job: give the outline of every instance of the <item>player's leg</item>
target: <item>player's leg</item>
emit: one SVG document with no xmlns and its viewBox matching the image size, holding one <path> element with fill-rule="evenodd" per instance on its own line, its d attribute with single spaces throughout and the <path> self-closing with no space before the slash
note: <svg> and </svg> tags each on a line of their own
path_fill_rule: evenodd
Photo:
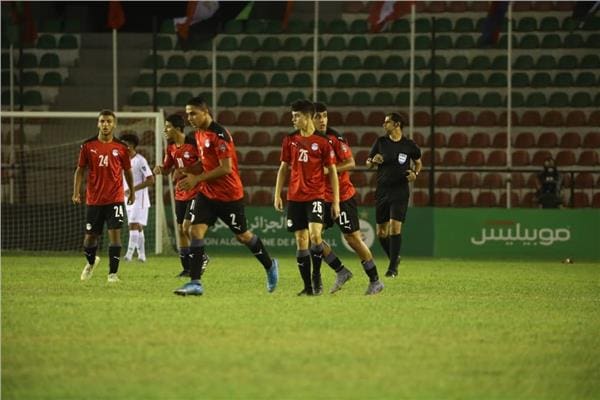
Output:
<svg viewBox="0 0 600 400">
<path fill-rule="evenodd" d="M 288 201 L 286 212 L 287 231 L 294 233 L 297 248 L 296 255 L 297 263 L 304 287 L 297 295 L 308 295 L 312 296 L 313 292 L 311 280 L 311 260 L 309 248 L 310 243 L 309 240 L 307 206 L 311 203 Z"/>
<path fill-rule="evenodd" d="M 360 231 L 358 230 L 351 233 L 345 233 L 344 236 L 350 247 L 354 250 L 361 260 L 361 264 L 365 273 L 369 279 L 369 285 L 365 294 L 375 294 L 383 290 L 383 284 L 379 279 L 377 268 L 374 259 L 370 250 L 363 240 Z"/>
<path fill-rule="evenodd" d="M 115 282 L 119 281 L 117 274 L 119 266 L 121 251 L 121 230 L 124 218 L 124 207 L 123 202 L 119 204 L 114 204 L 102 207 L 103 208 L 108 230 L 109 244 L 108 252 L 109 258 L 109 269 L 108 282 Z"/>
<path fill-rule="evenodd" d="M 101 206 L 86 206 L 86 220 L 84 240 L 83 242 L 84 254 L 87 262 L 82 271 L 80 278 L 82 280 L 87 280 L 91 278 L 95 267 L 99 264 L 100 258 L 96 255 L 98 246 L 98 240 L 102 232 L 104 222 L 101 211 Z"/>
<path fill-rule="evenodd" d="M 144 228 L 147 224 L 149 208 L 147 207 L 143 207 L 138 210 L 136 222 L 138 222 L 138 229 L 139 233 L 138 238 L 138 244 L 137 248 L 138 252 L 138 261 L 144 262 L 146 261 L 145 244 Z"/>
<path fill-rule="evenodd" d="M 312 281 L 313 293 L 319 296 L 322 292 L 322 281 L 320 269 L 323 257 L 323 252 L 324 248 L 322 236 L 325 210 L 326 210 L 325 203 L 321 200 L 315 200 L 311 202 L 307 202 L 308 208 L 306 209 L 309 223 L 308 226 L 310 242 L 311 243 L 310 250 L 312 265 Z"/>
<path fill-rule="evenodd" d="M 190 240 L 190 233 L 189 231 L 191 226 L 190 221 L 188 216 L 189 212 L 189 206 L 192 201 L 187 201 L 175 200 L 175 214 L 178 233 L 178 243 L 177 243 L 182 271 L 176 276 L 181 277 L 189 276 L 190 266 L 189 268 Z"/>
<path fill-rule="evenodd" d="M 390 260 L 386 276 L 393 277 L 397 276 L 398 272 L 398 266 L 400 262 L 400 257 L 402 241 L 402 237 L 401 232 L 407 209 L 407 205 L 408 201 L 401 200 L 392 202 L 391 206 L 389 226 L 390 250 Z"/>
<path fill-rule="evenodd" d="M 136 250 L 138 245 L 139 239 L 139 230 L 135 215 L 136 205 L 134 204 L 132 205 L 126 205 L 125 209 L 127 217 L 129 233 L 129 238 L 128 242 L 127 251 L 124 257 L 124 261 L 131 261 Z"/>
</svg>

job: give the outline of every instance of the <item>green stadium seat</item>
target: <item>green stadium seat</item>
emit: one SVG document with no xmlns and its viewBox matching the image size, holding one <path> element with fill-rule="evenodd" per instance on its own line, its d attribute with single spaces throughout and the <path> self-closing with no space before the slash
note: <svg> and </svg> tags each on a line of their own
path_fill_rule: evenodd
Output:
<svg viewBox="0 0 600 400">
<path fill-rule="evenodd" d="M 46 86 L 58 86 L 62 85 L 62 78 L 61 74 L 55 71 L 50 71 L 45 73 L 41 81 L 41 85 Z"/>
<path fill-rule="evenodd" d="M 589 48 L 593 48 L 597 49 L 600 48 L 600 34 L 596 33 L 592 34 L 590 34 L 586 40 L 585 45 L 585 47 Z"/>
<path fill-rule="evenodd" d="M 293 34 L 311 33 L 311 30 L 309 24 L 303 20 L 291 20 L 288 22 L 287 31 L 288 33 Z"/>
<path fill-rule="evenodd" d="M 173 49 L 173 44 L 170 36 L 164 35 L 160 35 L 156 37 L 156 47 L 158 51 L 168 51 Z"/>
<path fill-rule="evenodd" d="M 39 85 L 40 81 L 39 77 L 37 73 L 38 72 L 30 71 L 25 71 L 22 76 L 21 81 L 21 83 L 25 86 L 35 86 Z"/>
<path fill-rule="evenodd" d="M 475 39 L 473 35 L 461 35 L 456 39 L 455 46 L 453 46 L 457 49 L 471 49 L 476 47 L 476 44 Z"/>
<path fill-rule="evenodd" d="M 238 70 L 251 71 L 253 68 L 253 62 L 251 57 L 247 55 L 237 55 L 233 60 L 232 65 L 232 69 Z"/>
<path fill-rule="evenodd" d="M 600 16 L 596 15 L 590 15 L 592 16 L 587 16 L 587 17 L 582 27 L 583 30 L 594 31 L 599 31 L 600 29 Z"/>
<path fill-rule="evenodd" d="M 405 36 L 394 36 L 391 41 L 389 45 L 389 49 L 392 50 L 409 50 L 410 48 L 410 43 L 407 37 Z"/>
<path fill-rule="evenodd" d="M 518 56 L 514 63 L 514 69 L 525 70 L 529 70 L 534 69 L 535 64 L 532 56 L 528 55 L 520 55 L 522 56 Z"/>
<path fill-rule="evenodd" d="M 192 88 L 202 86 L 202 80 L 199 74 L 194 72 L 190 72 L 185 74 L 184 75 L 181 82 L 181 86 Z"/>
<path fill-rule="evenodd" d="M 235 92 L 231 91 L 223 91 L 220 95 L 217 103 L 219 107 L 236 107 L 238 104 L 237 96 Z"/>
<path fill-rule="evenodd" d="M 526 107 L 532 108 L 545 107 L 547 103 L 545 94 L 541 92 L 532 92 L 527 96 L 526 101 Z"/>
<path fill-rule="evenodd" d="M 454 28 L 454 32 L 461 33 L 465 33 L 472 32 L 476 31 L 474 23 L 472 18 L 468 18 L 462 17 L 463 18 L 458 18 L 455 22 Z"/>
<path fill-rule="evenodd" d="M 539 28 L 540 31 L 553 32 L 559 31 L 560 29 L 560 24 L 558 18 L 550 16 L 549 17 L 545 17 L 540 21 Z"/>
<path fill-rule="evenodd" d="M 227 69 L 231 69 L 231 63 L 228 57 L 226 56 L 217 56 L 216 62 L 218 71 L 219 70 Z"/>
<path fill-rule="evenodd" d="M 410 97 L 410 93 L 408 92 L 399 92 L 396 97 L 395 100 L 395 104 L 398 106 L 407 106 L 409 105 Z"/>
<path fill-rule="evenodd" d="M 306 42 L 304 50 L 309 51 L 313 51 L 314 42 L 314 38 L 312 37 L 310 37 Z M 325 43 L 323 38 L 321 37 L 319 37 L 318 44 L 318 49 L 321 50 L 325 48 Z"/>
<path fill-rule="evenodd" d="M 203 83 L 203 86 L 211 87 L 212 85 L 213 73 L 209 73 L 205 75 Z M 218 73 L 217 72 L 216 78 L 216 82 L 217 86 L 221 86 L 224 85 L 224 79 L 222 74 Z"/>
<path fill-rule="evenodd" d="M 380 51 L 385 50 L 388 48 L 389 44 L 387 37 L 383 36 L 375 36 L 370 40 L 369 44 L 368 49 L 372 51 Z"/>
<path fill-rule="evenodd" d="M 570 103 L 567 93 L 563 92 L 556 92 L 551 94 L 548 100 L 548 106 L 551 107 L 555 108 L 562 107 L 568 107 Z"/>
<path fill-rule="evenodd" d="M 246 86 L 245 74 L 234 72 L 234 73 L 230 73 L 227 77 L 225 81 L 225 86 L 228 87 L 242 87 Z"/>
<path fill-rule="evenodd" d="M 350 88 L 356 86 L 356 81 L 354 75 L 350 73 L 343 73 L 338 76 L 336 83 L 337 86 L 343 88 Z"/>
<path fill-rule="evenodd" d="M 484 55 L 478 55 L 480 56 L 476 56 L 471 60 L 470 69 L 475 70 L 487 70 L 491 68 L 491 62 L 490 58 Z"/>
<path fill-rule="evenodd" d="M 329 51 L 342 51 L 346 49 L 346 42 L 343 36 L 334 36 L 330 38 L 325 47 L 324 50 Z"/>
<path fill-rule="evenodd" d="M 187 101 L 194 97 L 194 95 L 189 91 L 181 91 L 176 94 L 173 105 L 179 107 L 185 107 Z"/>
<path fill-rule="evenodd" d="M 459 101 L 457 94 L 453 92 L 445 92 L 440 95 L 436 104 L 442 107 L 454 107 L 458 105 Z"/>
<path fill-rule="evenodd" d="M 393 22 L 391 26 L 391 32 L 396 33 L 406 33 L 410 32 L 410 24 L 408 20 L 406 19 L 398 19 Z"/>
<path fill-rule="evenodd" d="M 380 87 L 384 87 L 391 88 L 399 86 L 399 82 L 397 73 L 383 73 L 380 78 L 379 85 Z"/>
<path fill-rule="evenodd" d="M 270 81 L 270 86 L 277 87 L 285 87 L 290 86 L 290 81 L 287 74 L 285 73 L 280 72 L 273 74 Z"/>
<path fill-rule="evenodd" d="M 376 87 L 378 84 L 376 76 L 372 73 L 362 73 L 358 78 L 357 82 L 357 86 L 365 88 Z"/>
<path fill-rule="evenodd" d="M 497 56 L 492 60 L 491 69 L 498 70 L 505 70 L 507 69 L 508 59 L 506 55 L 500 55 L 498 56 Z"/>
<path fill-rule="evenodd" d="M 431 73 L 427 73 L 424 77 L 423 81 L 422 82 L 422 86 L 424 86 L 429 87 L 433 85 L 436 86 L 441 86 L 442 82 L 440 74 L 436 73 L 432 76 L 432 74 Z"/>
<path fill-rule="evenodd" d="M 366 57 L 365 58 L 363 62 L 363 69 L 366 69 L 379 70 L 383 69 L 383 62 L 380 56 L 376 55 L 370 55 Z"/>
<path fill-rule="evenodd" d="M 279 107 L 284 105 L 282 93 L 278 91 L 276 92 L 272 91 L 266 93 L 262 105 L 266 107 Z"/>
<path fill-rule="evenodd" d="M 597 86 L 596 79 L 597 74 L 590 72 L 582 72 L 577 75 L 577 76 L 575 80 L 575 86 L 584 86 L 592 88 L 593 87 Z"/>
<path fill-rule="evenodd" d="M 268 80 L 266 74 L 261 72 L 256 72 L 251 74 L 248 78 L 247 84 L 249 87 L 256 88 L 262 88 L 267 87 L 268 83 Z"/>
<path fill-rule="evenodd" d="M 149 69 L 153 69 L 156 67 L 157 69 L 161 69 L 165 67 L 164 58 L 159 54 L 155 55 L 157 56 L 150 55 L 147 57 L 144 63 L 144 68 Z"/>
<path fill-rule="evenodd" d="M 394 55 L 390 55 L 385 60 L 383 68 L 389 70 L 400 70 L 406 67 L 405 66 L 405 65 L 402 57 L 400 56 Z"/>
<path fill-rule="evenodd" d="M 543 55 L 538 58 L 538 59 L 536 63 L 536 69 L 547 69 L 552 70 L 557 68 L 557 63 L 555 57 L 551 55 Z"/>
<path fill-rule="evenodd" d="M 261 56 L 256 59 L 255 65 L 255 69 L 263 71 L 270 71 L 275 69 L 275 61 L 272 57 L 268 56 Z"/>
<path fill-rule="evenodd" d="M 159 79 L 159 86 L 164 87 L 168 87 L 179 86 L 179 78 L 177 74 L 169 72 L 166 72 L 161 75 Z"/>
<path fill-rule="evenodd" d="M 298 65 L 298 70 L 313 70 L 313 56 L 304 56 L 299 60 Z M 319 68 L 323 70 L 323 66 L 334 67 L 329 69 L 339 69 L 339 61 L 334 57 L 325 57 L 323 60 L 327 59 L 327 63 L 326 61 L 323 65 L 323 61 L 319 64 Z"/>
<path fill-rule="evenodd" d="M 344 34 L 348 32 L 348 26 L 345 20 L 341 19 L 333 19 L 329 24 L 327 28 L 328 33 L 335 34 Z"/>
<path fill-rule="evenodd" d="M 360 58 L 358 56 L 354 55 L 345 56 L 342 62 L 342 69 L 349 70 L 358 70 L 362 68 L 362 62 Z"/>
<path fill-rule="evenodd" d="M 382 91 L 376 93 L 373 99 L 373 104 L 377 106 L 390 106 L 394 105 L 394 101 L 393 97 L 391 93 L 387 91 Z"/>
<path fill-rule="evenodd" d="M 330 102 L 331 106 L 346 106 L 350 105 L 350 98 L 347 92 L 337 91 L 331 95 Z"/>
<path fill-rule="evenodd" d="M 326 73 L 322 72 L 318 74 L 318 86 L 321 87 L 334 87 L 335 85 L 335 81 L 333 75 L 330 73 Z"/>
<path fill-rule="evenodd" d="M 240 44 L 238 50 L 248 52 L 254 52 L 260 50 L 261 46 L 260 45 L 259 39 L 255 36 L 245 36 L 241 39 Z"/>
<path fill-rule="evenodd" d="M 217 50 L 225 52 L 230 51 L 236 51 L 238 48 L 238 43 L 236 38 L 232 36 L 223 36 L 217 45 Z"/>
<path fill-rule="evenodd" d="M 199 95 L 205 100 L 207 104 L 211 105 L 213 101 L 213 99 L 212 92 L 203 92 Z"/>
<path fill-rule="evenodd" d="M 591 96 L 588 92 L 577 92 L 573 94 L 573 95 L 570 103 L 571 107 L 575 108 L 588 107 L 593 107 L 594 103 Z"/>
<path fill-rule="evenodd" d="M 452 30 L 452 22 L 449 18 L 445 18 L 439 17 L 437 18 L 436 18 L 434 26 L 435 26 L 436 33 L 442 33 L 451 32 Z"/>
<path fill-rule="evenodd" d="M 371 96 L 368 92 L 364 91 L 358 91 L 353 94 L 351 100 L 351 104 L 354 106 L 364 107 L 373 105 L 372 104 Z"/>
<path fill-rule="evenodd" d="M 454 70 L 464 70 L 468 68 L 469 64 L 467 57 L 462 55 L 457 55 L 459 56 L 453 56 L 450 60 L 448 64 L 448 68 Z"/>
<path fill-rule="evenodd" d="M 38 65 L 37 55 L 30 53 L 23 53 L 18 62 L 17 61 L 17 66 L 19 66 L 25 68 L 36 68 Z M 8 63 L 8 57 L 7 55 L 6 59 L 7 65 Z M 45 55 L 50 53 L 46 53 Z"/>
<path fill-rule="evenodd" d="M 210 67 L 207 57 L 200 55 L 195 55 L 190 59 L 188 67 L 189 69 L 198 70 L 209 69 Z"/>
<path fill-rule="evenodd" d="M 415 42 L 415 49 L 418 50 L 429 50 L 431 47 L 431 40 L 429 36 L 425 36 L 421 35 L 416 37 Z"/>
<path fill-rule="evenodd" d="M 562 46 L 562 41 L 559 35 L 557 34 L 546 34 L 542 39 L 541 44 L 541 48 L 550 49 L 554 49 L 561 48 Z"/>
<path fill-rule="evenodd" d="M 239 34 L 243 33 L 244 29 L 244 25 L 242 20 L 234 19 L 226 22 L 224 26 L 224 30 L 223 33 L 231 35 Z"/>
<path fill-rule="evenodd" d="M 436 55 L 433 59 L 433 61 L 435 65 L 435 69 L 438 70 L 447 69 L 447 58 L 444 56 Z M 428 68 L 431 68 L 432 64 L 432 59 L 430 59 L 428 63 Z"/>
<path fill-rule="evenodd" d="M 42 68 L 58 68 L 60 67 L 60 63 L 59 59 L 58 54 L 54 53 L 46 53 L 44 54 L 43 54 L 40 60 L 39 67 Z"/>
<path fill-rule="evenodd" d="M 268 37 L 263 40 L 261 48 L 262 51 L 266 51 L 273 52 L 279 51 L 282 47 L 281 40 L 277 37 Z"/>
<path fill-rule="evenodd" d="M 580 68 L 591 69 L 596 69 L 600 68 L 600 57 L 596 54 L 587 54 L 585 55 L 584 55 L 579 66 Z M 577 67 L 572 67 L 575 68 Z"/>
<path fill-rule="evenodd" d="M 448 87 L 456 88 L 464 86 L 464 82 L 461 74 L 459 73 L 453 72 L 455 73 L 451 73 L 447 74 L 443 81 L 443 86 Z"/>
<path fill-rule="evenodd" d="M 361 51 L 368 50 L 369 46 L 367 40 L 365 36 L 354 36 L 349 40 L 348 45 L 348 50 L 353 51 Z"/>
<path fill-rule="evenodd" d="M 246 107 L 259 107 L 261 104 L 261 100 L 260 95 L 256 92 L 247 92 L 242 95 L 242 97 L 240 103 L 241 106 Z"/>
<path fill-rule="evenodd" d="M 57 48 L 57 43 L 56 39 L 54 35 L 46 34 L 42 34 L 38 37 L 36 47 L 39 49 L 53 49 Z"/>
<path fill-rule="evenodd" d="M 540 46 L 539 38 L 535 35 L 529 34 L 523 36 L 518 44 L 518 48 L 523 49 L 538 49 Z M 499 47 L 503 48 L 507 46 L 503 46 L 499 45 Z"/>
<path fill-rule="evenodd" d="M 58 48 L 61 49 L 76 49 L 79 47 L 77 37 L 73 35 L 64 35 L 62 36 L 61 36 L 58 42 Z"/>
<path fill-rule="evenodd" d="M 166 67 L 168 69 L 186 69 L 187 67 L 187 62 L 184 56 L 176 54 L 169 57 Z"/>
<path fill-rule="evenodd" d="M 529 78 L 527 74 L 525 73 L 514 73 L 512 77 L 512 86 L 519 87 L 526 87 L 530 86 Z"/>
<path fill-rule="evenodd" d="M 298 52 L 303 50 L 304 49 L 304 45 L 303 40 L 299 37 L 287 37 L 283 43 L 282 48 L 283 51 L 289 51 Z"/>
<path fill-rule="evenodd" d="M 555 75 L 553 83 L 554 86 L 563 87 L 569 87 L 574 86 L 574 80 L 573 76 L 571 72 L 560 72 Z"/>
<path fill-rule="evenodd" d="M 303 99 L 306 97 L 305 96 L 304 92 L 300 91 L 290 91 L 286 97 L 285 104 L 289 105 L 290 104 L 297 100 Z"/>
<path fill-rule="evenodd" d="M 428 18 L 417 18 L 415 22 L 415 29 L 417 33 L 427 33 L 431 32 L 431 26 L 430 19 Z"/>
<path fill-rule="evenodd" d="M 451 49 L 452 47 L 452 40 L 450 36 L 448 35 L 438 35 L 440 36 L 436 36 L 434 43 L 436 49 L 441 50 Z"/>
<path fill-rule="evenodd" d="M 481 73 L 472 73 L 468 74 L 465 80 L 465 86 L 470 87 L 481 87 L 486 86 L 486 81 L 484 75 Z"/>
<path fill-rule="evenodd" d="M 525 32 L 529 32 L 536 31 L 537 29 L 537 22 L 535 18 L 531 17 L 524 17 L 519 20 L 516 25 L 516 31 Z"/>
<path fill-rule="evenodd" d="M 481 103 L 482 106 L 485 107 L 493 108 L 498 107 L 503 107 L 505 106 L 505 102 L 503 98 L 499 93 L 495 92 L 486 92 L 482 98 Z"/>
<path fill-rule="evenodd" d="M 578 68 L 578 61 L 576 56 L 572 55 L 564 55 L 559 58 L 558 63 L 558 69 L 574 69 Z"/>
<path fill-rule="evenodd" d="M 552 85 L 552 79 L 549 73 L 548 73 L 542 72 L 544 73 L 538 73 L 534 74 L 532 79 L 531 82 L 531 86 L 535 88 L 544 88 Z"/>
<path fill-rule="evenodd" d="M 364 19 L 355 19 L 350 25 L 349 32 L 353 34 L 365 34 L 369 32 L 369 28 L 366 20 Z"/>
<path fill-rule="evenodd" d="M 564 47 L 570 49 L 580 48 L 585 47 L 584 39 L 583 39 L 582 35 L 573 33 L 568 35 L 567 35 L 564 40 Z"/>
<path fill-rule="evenodd" d="M 312 85 L 312 81 L 311 77 L 312 76 L 307 73 L 298 73 L 293 77 L 292 82 L 292 86 L 297 87 L 311 87 Z"/>
<path fill-rule="evenodd" d="M 321 61 L 319 67 L 322 70 L 336 70 L 341 69 L 341 67 L 338 58 L 333 56 L 325 56 Z M 312 60 L 311 62 L 310 69 L 312 69 Z"/>
<path fill-rule="evenodd" d="M 460 106 L 465 107 L 478 107 L 481 105 L 481 101 L 478 93 L 474 92 L 465 92 L 461 97 L 460 102 Z"/>
<path fill-rule="evenodd" d="M 432 100 L 431 93 L 427 91 L 428 92 L 423 92 L 419 94 L 416 98 L 415 103 L 416 106 L 424 107 L 428 107 L 432 105 Z"/>
<path fill-rule="evenodd" d="M 425 62 L 425 58 L 421 56 L 415 56 L 415 58 L 414 65 L 416 70 L 428 69 L 427 68 L 427 63 Z M 410 66 L 410 59 L 407 59 L 407 66 Z"/>
<path fill-rule="evenodd" d="M 170 92 L 166 91 L 158 91 L 156 95 L 156 105 L 159 107 L 169 107 L 173 105 L 172 96 Z"/>
<path fill-rule="evenodd" d="M 154 75 L 151 73 L 141 73 L 138 78 L 136 82 L 136 86 L 146 87 L 150 87 L 154 85 Z"/>
<path fill-rule="evenodd" d="M 522 92 L 518 91 L 513 91 L 512 94 L 512 107 L 524 107 L 525 105 L 525 99 Z"/>
<path fill-rule="evenodd" d="M 501 72 L 495 72 L 491 74 L 490 75 L 488 79 L 488 85 L 492 87 L 506 87 L 507 85 L 507 77 L 505 73 Z"/>
<path fill-rule="evenodd" d="M 296 63 L 294 58 L 289 56 L 285 56 L 278 59 L 276 65 L 275 69 L 277 70 L 284 71 L 289 71 L 296 70 Z"/>
<path fill-rule="evenodd" d="M 564 18 L 561 26 L 561 30 L 569 32 L 571 32 L 576 29 L 579 24 L 579 21 L 574 19 L 571 17 L 566 17 L 568 18 Z"/>
</svg>

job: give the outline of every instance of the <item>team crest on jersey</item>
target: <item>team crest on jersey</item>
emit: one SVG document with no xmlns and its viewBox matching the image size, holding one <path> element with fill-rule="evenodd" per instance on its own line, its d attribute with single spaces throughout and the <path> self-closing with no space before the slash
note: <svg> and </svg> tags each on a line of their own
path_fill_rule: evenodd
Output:
<svg viewBox="0 0 600 400">
<path fill-rule="evenodd" d="M 400 164 L 404 164 L 406 161 L 408 157 L 407 154 L 403 153 L 399 153 L 398 158 L 398 160 Z"/>
<path fill-rule="evenodd" d="M 208 148 L 210 147 L 210 141 L 211 140 L 207 139 L 206 138 L 204 146 Z"/>
<path fill-rule="evenodd" d="M 319 148 L 317 143 L 313 143 L 311 144 L 311 148 L 313 151 L 317 151 L 318 149 Z"/>
<path fill-rule="evenodd" d="M 292 227 L 293 223 L 294 222 L 290 219 L 287 220 L 287 225 L 288 227 Z"/>
<path fill-rule="evenodd" d="M 112 155 L 116 157 L 118 157 L 119 153 L 117 149 L 113 149 L 112 151 Z"/>
<path fill-rule="evenodd" d="M 342 152 L 346 153 L 348 151 L 348 147 L 346 145 L 342 145 L 341 148 Z"/>
<path fill-rule="evenodd" d="M 219 149 L 221 152 L 225 152 L 226 150 L 226 146 L 225 144 L 221 144 L 219 147 Z"/>
<path fill-rule="evenodd" d="M 188 159 L 190 158 L 190 155 L 188 151 L 185 151 L 183 155 L 183 158 Z"/>
</svg>

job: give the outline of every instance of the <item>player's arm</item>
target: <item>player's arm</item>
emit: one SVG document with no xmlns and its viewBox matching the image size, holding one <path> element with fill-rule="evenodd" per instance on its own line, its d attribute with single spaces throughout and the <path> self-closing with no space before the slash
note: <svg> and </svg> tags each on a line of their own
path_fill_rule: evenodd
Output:
<svg viewBox="0 0 600 400">
<path fill-rule="evenodd" d="M 328 167 L 330 172 L 329 174 L 329 178 L 332 190 L 333 196 L 331 211 L 333 219 L 337 219 L 340 213 L 339 196 L 339 185 L 338 172 L 335 164 L 333 164 Z"/>
<path fill-rule="evenodd" d="M 124 170 L 124 174 L 127 185 L 130 188 L 135 187 L 133 181 L 133 177 L 132 173 L 131 168 Z M 130 205 L 134 204 L 135 200 L 135 191 L 129 191 L 128 197 L 127 200 L 127 204 Z"/>
<path fill-rule="evenodd" d="M 344 160 L 343 161 L 336 164 L 337 173 L 339 174 L 343 172 L 353 170 L 355 166 L 355 162 L 354 157 L 351 156 L 351 157 Z"/>
<path fill-rule="evenodd" d="M 283 211 L 283 202 L 281 196 L 282 189 L 289 171 L 289 166 L 287 162 L 282 161 L 278 170 L 275 188 L 274 199 L 274 208 L 279 211 Z"/>
<path fill-rule="evenodd" d="M 163 165 L 156 165 L 153 170 L 153 173 L 157 175 L 169 175 L 173 170 L 173 168 L 167 168 Z"/>
<path fill-rule="evenodd" d="M 134 187 L 135 192 L 136 191 L 149 187 L 153 186 L 155 182 L 155 179 L 153 175 L 150 175 L 146 177 L 144 181 L 143 181 L 139 184 L 135 186 Z"/>
<path fill-rule="evenodd" d="M 184 190 L 189 190 L 195 186 L 200 182 L 214 180 L 232 173 L 233 169 L 232 161 L 231 157 L 219 159 L 219 166 L 209 171 L 205 171 L 198 175 L 188 172 L 181 172 L 186 176 L 178 184 L 179 187 Z"/>
<path fill-rule="evenodd" d="M 384 159 L 383 160 L 383 156 L 379 151 L 379 147 L 378 145 L 379 141 L 375 142 L 371 149 L 369 153 L 369 156 L 366 161 L 366 166 L 370 169 L 383 163 Z"/>
<path fill-rule="evenodd" d="M 72 198 L 72 202 L 75 204 L 80 204 L 81 202 L 81 194 L 80 196 L 82 182 L 83 180 L 84 168 L 78 166 L 75 171 L 74 176 L 74 180 Z"/>
</svg>

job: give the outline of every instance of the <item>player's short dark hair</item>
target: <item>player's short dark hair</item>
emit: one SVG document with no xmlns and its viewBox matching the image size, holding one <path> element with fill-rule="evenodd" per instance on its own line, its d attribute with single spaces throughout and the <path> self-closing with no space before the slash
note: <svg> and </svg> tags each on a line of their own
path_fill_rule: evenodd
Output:
<svg viewBox="0 0 600 400">
<path fill-rule="evenodd" d="M 186 102 L 186 105 L 195 107 L 204 108 L 208 108 L 208 105 L 205 99 L 201 96 L 197 96 L 190 99 Z"/>
<path fill-rule="evenodd" d="M 315 107 L 313 103 L 311 101 L 304 99 L 294 101 L 291 105 L 291 108 L 292 112 L 300 112 L 305 114 L 314 115 L 315 111 Z"/>
<path fill-rule="evenodd" d="M 314 103 L 315 113 L 320 113 L 325 112 L 327 111 L 327 107 L 324 103 L 320 102 L 316 102 Z"/>
<path fill-rule="evenodd" d="M 120 140 L 130 144 L 135 148 L 137 147 L 139 143 L 139 139 L 137 136 L 137 135 L 130 133 L 125 133 L 120 136 Z"/>
<path fill-rule="evenodd" d="M 106 109 L 104 109 L 99 112 L 98 117 L 99 118 L 102 116 L 112 116 L 116 121 L 116 116 L 114 112 L 112 110 Z"/>
<path fill-rule="evenodd" d="M 391 113 L 386 114 L 386 117 L 389 117 L 389 119 L 396 123 L 398 123 L 400 124 L 400 128 L 403 129 L 406 124 L 405 119 L 402 115 L 398 113 L 393 112 Z"/>
<path fill-rule="evenodd" d="M 184 120 L 182 116 L 178 114 L 172 114 L 168 116 L 167 116 L 165 120 L 165 121 L 170 122 L 172 126 L 182 131 L 184 130 L 185 124 Z"/>
</svg>

